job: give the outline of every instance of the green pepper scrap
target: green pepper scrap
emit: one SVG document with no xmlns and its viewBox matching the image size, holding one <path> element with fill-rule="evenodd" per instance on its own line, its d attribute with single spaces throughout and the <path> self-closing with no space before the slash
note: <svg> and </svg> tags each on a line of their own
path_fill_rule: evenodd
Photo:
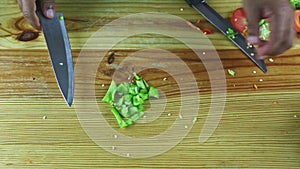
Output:
<svg viewBox="0 0 300 169">
<path fill-rule="evenodd" d="M 262 19 L 259 23 L 260 29 L 260 39 L 264 40 L 268 40 L 271 32 L 270 29 L 269 24 L 266 20 Z"/>
<path fill-rule="evenodd" d="M 290 0 L 291 5 L 293 6 L 295 10 L 300 9 L 300 0 Z"/>
<path fill-rule="evenodd" d="M 232 28 L 228 28 L 226 32 L 226 35 L 229 39 L 230 38 L 234 39 L 236 34 L 236 33 Z"/>
<path fill-rule="evenodd" d="M 63 16 L 59 16 L 58 18 L 59 20 L 63 20 L 64 19 Z"/>
<path fill-rule="evenodd" d="M 235 76 L 235 71 L 234 71 L 230 69 L 228 69 L 228 74 L 232 76 Z"/>
<path fill-rule="evenodd" d="M 111 111 L 115 117 L 121 129 L 129 126 L 139 119 L 144 115 L 144 110 L 143 103 L 151 97 L 155 98 L 159 98 L 159 94 L 158 90 L 154 87 L 150 86 L 144 79 L 135 73 L 133 73 L 134 77 L 133 82 L 128 83 L 124 82 L 118 85 L 113 80 L 111 83 L 105 95 L 102 100 L 102 101 L 107 103 L 111 105 L 112 107 Z"/>
</svg>

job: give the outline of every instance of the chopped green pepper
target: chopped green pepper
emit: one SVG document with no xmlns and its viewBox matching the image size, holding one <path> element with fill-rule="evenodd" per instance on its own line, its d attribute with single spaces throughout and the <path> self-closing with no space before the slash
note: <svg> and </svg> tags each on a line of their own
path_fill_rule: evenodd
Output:
<svg viewBox="0 0 300 169">
<path fill-rule="evenodd" d="M 58 18 L 59 20 L 63 20 L 64 19 L 63 16 L 59 16 Z"/>
<path fill-rule="evenodd" d="M 136 83 L 137 87 L 142 88 L 140 89 L 145 89 L 146 87 L 143 81 L 144 80 L 136 80 Z"/>
<path fill-rule="evenodd" d="M 262 19 L 259 23 L 260 29 L 260 39 L 264 40 L 268 40 L 271 32 L 270 29 L 269 24 L 266 20 Z"/>
<path fill-rule="evenodd" d="M 141 80 L 141 77 L 134 72 L 133 74 L 136 81 L 137 80 Z"/>
<path fill-rule="evenodd" d="M 129 90 L 128 89 L 129 84 L 127 83 L 121 83 L 119 86 L 118 84 L 117 91 L 120 95 L 123 95 L 128 94 Z"/>
<path fill-rule="evenodd" d="M 111 105 L 113 105 L 114 98 L 114 94 L 117 87 L 116 83 L 113 81 L 112 81 L 106 94 L 103 98 L 102 101 L 106 102 Z"/>
<path fill-rule="evenodd" d="M 144 114 L 144 112 L 138 112 L 134 114 L 130 117 L 130 120 L 135 121 L 141 118 Z"/>
<path fill-rule="evenodd" d="M 113 106 L 111 110 L 117 121 L 120 127 L 120 128 L 124 128 L 128 126 L 133 124 L 133 123 L 144 115 L 144 109 L 143 105 L 144 101 L 148 100 L 150 97 L 159 98 L 159 93 L 157 89 L 151 86 L 141 77 L 135 73 L 133 73 L 135 79 L 130 83 L 125 82 L 118 85 L 113 81 L 111 83 L 107 92 L 103 98 L 102 101 L 106 102 Z"/>
<path fill-rule="evenodd" d="M 290 0 L 291 5 L 293 6 L 295 10 L 298 9 L 300 9 L 300 0 Z"/>
<path fill-rule="evenodd" d="M 118 123 L 121 128 L 127 127 L 128 125 L 122 118 L 117 110 L 117 108 L 116 110 L 113 106 L 111 109 L 111 111 L 115 117 Z"/>
<path fill-rule="evenodd" d="M 149 95 L 141 92 L 137 95 L 139 96 L 143 99 L 141 100 L 147 100 L 149 97 Z"/>
<path fill-rule="evenodd" d="M 137 108 L 139 112 L 144 112 L 144 108 L 143 105 L 138 105 Z"/>
<path fill-rule="evenodd" d="M 151 86 L 149 90 L 149 97 L 159 98 L 159 93 L 157 89 Z"/>
<path fill-rule="evenodd" d="M 229 39 L 230 38 L 234 39 L 236 34 L 236 33 L 232 28 L 228 28 L 226 32 L 226 35 Z"/>
<path fill-rule="evenodd" d="M 144 103 L 144 100 L 138 95 L 134 96 L 133 97 L 133 105 L 136 106 L 140 105 Z"/>
<path fill-rule="evenodd" d="M 228 74 L 232 76 L 235 76 L 235 71 L 234 71 L 230 69 L 228 69 Z"/>
</svg>

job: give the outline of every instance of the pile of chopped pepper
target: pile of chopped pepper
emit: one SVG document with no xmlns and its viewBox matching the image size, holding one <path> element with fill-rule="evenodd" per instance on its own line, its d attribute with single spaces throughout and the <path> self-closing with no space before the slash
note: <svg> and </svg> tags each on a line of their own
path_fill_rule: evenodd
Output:
<svg viewBox="0 0 300 169">
<path fill-rule="evenodd" d="M 150 86 L 143 78 L 133 72 L 134 78 L 131 82 L 124 82 L 118 85 L 113 80 L 111 83 L 107 92 L 101 101 L 108 103 L 112 106 L 111 111 L 115 117 L 121 129 L 129 126 L 139 119 L 144 115 L 144 110 L 143 103 L 151 97 L 155 98 L 159 98 L 159 94 L 158 90 L 154 87 Z"/>
</svg>

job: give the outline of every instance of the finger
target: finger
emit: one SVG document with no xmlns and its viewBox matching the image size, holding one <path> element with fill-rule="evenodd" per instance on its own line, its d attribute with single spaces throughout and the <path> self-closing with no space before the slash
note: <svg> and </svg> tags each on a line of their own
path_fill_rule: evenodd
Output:
<svg viewBox="0 0 300 169">
<path fill-rule="evenodd" d="M 18 5 L 20 9 L 21 11 L 22 9 L 22 1 L 21 0 L 17 0 Z"/>
<path fill-rule="evenodd" d="M 41 30 L 41 26 L 40 25 L 39 20 L 35 12 L 36 10 L 35 0 L 21 0 L 22 5 L 22 9 L 23 15 L 28 22 L 35 28 Z"/>
<path fill-rule="evenodd" d="M 255 45 L 259 43 L 259 22 L 261 18 L 261 14 L 259 8 L 258 10 L 257 5 L 250 4 L 253 3 L 257 3 L 252 1 L 251 2 L 248 0 L 244 0 L 243 2 L 245 11 L 247 15 L 248 25 L 248 33 L 249 35 L 248 40 L 251 44 Z"/>
<path fill-rule="evenodd" d="M 293 26 L 293 21 L 290 16 L 292 16 L 289 14 L 293 12 L 294 11 L 288 7 L 290 6 L 283 6 L 282 10 L 286 12 L 281 12 L 275 9 L 275 10 L 270 18 L 270 30 L 271 32 L 269 41 L 264 45 L 259 48 L 258 48 L 257 52 L 259 56 L 269 55 L 272 56 L 278 55 L 282 53 L 291 47 L 293 42 L 293 37 L 294 31 L 291 31 L 291 27 Z"/>
<path fill-rule="evenodd" d="M 49 18 L 53 18 L 55 14 L 55 4 L 54 0 L 41 0 L 41 8 L 43 13 L 45 17 Z"/>
</svg>

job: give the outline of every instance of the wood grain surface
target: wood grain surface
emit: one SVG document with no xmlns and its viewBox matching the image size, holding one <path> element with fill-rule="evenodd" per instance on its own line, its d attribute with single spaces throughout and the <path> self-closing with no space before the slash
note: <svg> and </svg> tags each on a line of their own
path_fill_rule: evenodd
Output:
<svg viewBox="0 0 300 169">
<path fill-rule="evenodd" d="M 229 41 L 183 1 L 179 0 L 138 0 L 134 1 L 124 0 L 88 0 L 84 1 L 72 0 L 65 0 L 57 1 L 57 11 L 64 13 L 66 23 L 72 49 L 75 68 L 81 56 L 81 52 L 87 40 L 98 30 L 118 18 L 142 12 L 162 12 L 180 17 L 195 24 L 201 28 L 208 28 L 212 30 L 212 34 L 206 36 L 216 48 L 223 67 L 226 85 L 226 97 L 223 115 L 217 128 L 205 143 L 199 143 L 199 135 L 211 108 L 212 94 L 212 83 L 205 65 L 209 60 L 200 60 L 195 54 L 182 43 L 169 37 L 147 34 L 135 35 L 115 45 L 111 51 L 115 51 L 115 58 L 113 64 L 107 64 L 108 54 L 98 61 L 87 60 L 87 64 L 95 65 L 99 63 L 94 80 L 91 85 L 95 87 L 95 96 L 98 106 L 108 123 L 115 131 L 133 138 L 145 138 L 157 135 L 169 128 L 180 113 L 181 99 L 179 84 L 173 76 L 164 71 L 157 69 L 144 70 L 140 73 L 150 84 L 160 89 L 164 94 L 167 101 L 165 109 L 158 118 L 150 123 L 138 123 L 126 129 L 119 129 L 109 108 L 100 101 L 107 89 L 115 72 L 120 69 L 119 65 L 128 57 L 141 49 L 152 47 L 167 50 L 181 59 L 190 69 L 195 78 L 200 100 L 197 119 L 188 134 L 175 146 L 169 150 L 156 156 L 141 159 L 121 156 L 113 154 L 107 151 L 88 136 L 77 115 L 76 102 L 81 98 L 75 97 L 75 103 L 70 109 L 66 104 L 59 91 L 53 72 L 42 32 L 35 40 L 24 42 L 17 39 L 23 31 L 37 31 L 30 27 L 23 17 L 15 1 L 3 0 L 0 3 L 0 148 L 0 168 L 57 168 L 61 169 L 72 168 L 206 168 L 300 168 L 300 68 L 300 59 L 299 34 L 296 40 L 294 47 L 278 57 L 273 57 L 273 62 L 266 59 L 268 73 L 264 74 L 239 50 Z M 224 18 L 229 18 L 231 11 L 242 5 L 240 0 L 225 1 L 217 0 L 208 1 Z M 135 55 L 136 59 L 133 64 L 150 62 L 147 57 Z M 176 67 L 179 63 L 171 59 L 166 62 L 160 60 L 158 64 L 166 64 Z M 227 72 L 228 69 L 235 70 L 236 76 L 230 76 Z M 184 78 L 190 74 L 178 71 L 179 76 Z M 132 67 L 124 66 L 121 71 L 132 71 Z M 79 74 L 76 78 L 81 79 L 91 74 Z M 119 38 L 112 33 L 107 39 Z M 133 143 L 127 145 L 133 148 L 137 146 Z M 178 139 L 173 134 L 169 139 Z M 82 86 L 79 82 L 75 82 L 75 86 Z M 187 129 L 182 125 L 182 130 Z M 101 46 L 105 42 L 96 45 Z M 200 20 L 199 24 L 195 23 Z"/>
</svg>

